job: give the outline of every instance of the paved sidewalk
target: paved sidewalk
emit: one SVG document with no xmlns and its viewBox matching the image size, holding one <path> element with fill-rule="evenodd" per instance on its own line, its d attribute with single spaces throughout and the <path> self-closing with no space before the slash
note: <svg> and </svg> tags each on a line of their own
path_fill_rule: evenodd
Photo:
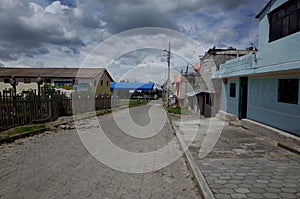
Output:
<svg viewBox="0 0 300 199">
<path fill-rule="evenodd" d="M 239 127 L 231 126 L 216 118 L 206 119 L 199 119 L 194 115 L 184 116 L 180 118 L 174 115 L 170 115 L 172 122 L 177 134 L 183 145 L 187 145 L 190 143 L 189 150 L 187 154 L 189 161 L 193 168 L 194 172 L 198 173 L 198 181 L 202 190 L 203 194 L 206 198 L 215 198 L 219 199 L 234 198 L 300 198 L 300 156 L 278 147 L 274 141 L 259 135 L 259 131 L 255 133 Z M 207 153 L 206 157 L 202 157 Z"/>
</svg>

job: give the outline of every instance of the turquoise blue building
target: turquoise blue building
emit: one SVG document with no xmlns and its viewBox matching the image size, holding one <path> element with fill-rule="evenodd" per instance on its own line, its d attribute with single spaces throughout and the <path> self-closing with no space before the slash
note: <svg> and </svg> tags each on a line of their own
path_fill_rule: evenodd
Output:
<svg viewBox="0 0 300 199">
<path fill-rule="evenodd" d="M 220 66 L 219 70 L 216 69 L 213 74 L 213 78 L 222 78 L 222 89 L 221 110 L 234 115 L 239 119 L 248 119 L 300 136 L 300 88 L 299 84 L 300 74 L 300 0 L 271 0 L 256 17 L 259 21 L 259 40 L 258 53 L 251 54 L 228 61 Z"/>
</svg>

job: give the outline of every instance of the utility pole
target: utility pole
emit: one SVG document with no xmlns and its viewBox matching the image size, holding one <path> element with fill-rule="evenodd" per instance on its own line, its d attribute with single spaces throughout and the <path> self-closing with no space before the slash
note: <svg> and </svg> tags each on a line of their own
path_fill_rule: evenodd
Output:
<svg viewBox="0 0 300 199">
<path fill-rule="evenodd" d="M 168 71 L 167 86 L 167 107 L 169 107 L 169 103 L 170 89 L 170 58 L 171 54 L 170 45 L 170 41 L 169 43 L 169 47 L 167 53 L 168 51 L 168 58 L 167 56 L 168 60 L 167 58 L 168 62 Z"/>
</svg>

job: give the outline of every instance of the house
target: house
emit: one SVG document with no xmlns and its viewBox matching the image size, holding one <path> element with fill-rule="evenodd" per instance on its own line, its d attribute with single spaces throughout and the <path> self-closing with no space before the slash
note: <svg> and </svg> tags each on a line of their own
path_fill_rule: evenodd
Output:
<svg viewBox="0 0 300 199">
<path fill-rule="evenodd" d="M 257 54 L 249 54 L 245 56 L 228 61 L 220 66 L 220 70 L 213 75 L 222 78 L 222 87 L 223 87 L 221 107 L 222 113 L 226 113 L 232 119 L 248 119 L 300 136 L 300 93 L 299 89 L 300 69 L 300 0 L 271 0 L 256 17 L 259 21 L 259 50 Z"/>
<path fill-rule="evenodd" d="M 245 50 L 238 50 L 234 48 L 230 47 L 226 49 L 219 49 L 214 47 L 208 50 L 200 60 L 200 66 L 198 63 L 194 67 L 195 73 L 192 75 L 183 75 L 181 79 L 180 85 L 181 89 L 180 90 L 181 96 L 186 95 L 184 97 L 188 99 L 187 104 L 189 108 L 192 112 L 201 114 L 203 116 L 208 117 L 212 117 L 216 115 L 220 109 L 221 99 L 221 79 L 213 75 L 219 70 L 220 64 L 225 63 L 225 61 L 244 56 L 249 53 L 255 53 L 256 51 L 250 48 Z M 183 92 L 185 88 L 186 92 Z M 188 86 L 185 85 L 188 84 Z"/>
<path fill-rule="evenodd" d="M 10 80 L 14 76 L 18 82 L 16 89 L 16 93 L 18 94 L 30 89 L 37 90 L 38 86 L 37 82 L 39 77 L 41 79 L 43 84 L 47 83 L 52 85 L 58 88 L 64 88 L 72 90 L 75 89 L 79 90 L 83 88 L 86 89 L 88 88 L 92 91 L 97 95 L 110 94 L 110 82 L 114 82 L 112 78 L 106 69 L 102 68 L 16 68 L 2 67 L 0 70 L 0 91 L 7 89 L 11 89 Z"/>
</svg>

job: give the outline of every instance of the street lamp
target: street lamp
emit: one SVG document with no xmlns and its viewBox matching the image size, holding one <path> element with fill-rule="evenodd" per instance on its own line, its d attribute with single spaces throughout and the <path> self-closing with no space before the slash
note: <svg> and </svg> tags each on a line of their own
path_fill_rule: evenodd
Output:
<svg viewBox="0 0 300 199">
<path fill-rule="evenodd" d="M 16 87 L 18 84 L 18 82 L 15 76 L 12 76 L 11 80 L 10 78 L 10 83 L 13 88 L 13 93 L 14 91 L 13 95 L 14 93 L 14 99 L 16 96 Z"/>
<path fill-rule="evenodd" d="M 37 79 L 38 89 L 38 94 L 40 97 L 40 91 L 41 93 L 40 87 L 43 83 L 43 80 L 40 75 L 39 75 Z"/>
<path fill-rule="evenodd" d="M 171 52 L 170 47 L 170 43 L 169 41 L 169 46 L 168 50 L 163 50 L 168 53 L 167 57 L 168 65 L 168 70 L 167 85 L 167 107 L 169 107 L 169 98 L 170 82 L 170 58 Z"/>
</svg>

